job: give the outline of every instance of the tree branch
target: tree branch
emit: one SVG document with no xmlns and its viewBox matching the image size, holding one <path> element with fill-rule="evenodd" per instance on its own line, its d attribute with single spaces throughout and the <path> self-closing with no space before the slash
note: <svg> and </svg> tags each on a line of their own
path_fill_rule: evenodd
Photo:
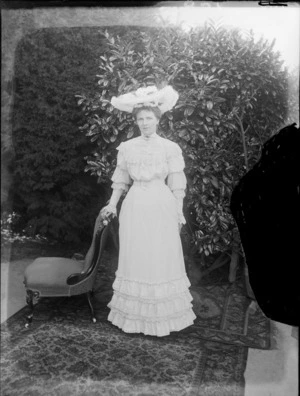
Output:
<svg viewBox="0 0 300 396">
<path fill-rule="evenodd" d="M 237 115 L 235 115 L 240 127 L 241 134 L 243 147 L 245 163 L 246 171 L 250 170 L 249 169 L 248 160 L 248 155 L 245 138 L 245 132 L 242 121 L 243 116 L 243 112 L 241 117 L 240 117 Z"/>
</svg>

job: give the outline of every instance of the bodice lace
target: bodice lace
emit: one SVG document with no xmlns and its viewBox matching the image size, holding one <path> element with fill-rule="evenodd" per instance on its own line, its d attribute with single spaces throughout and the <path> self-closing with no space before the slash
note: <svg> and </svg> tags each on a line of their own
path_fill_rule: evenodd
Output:
<svg viewBox="0 0 300 396">
<path fill-rule="evenodd" d="M 139 137 L 120 144 L 118 148 L 117 166 L 112 177 L 113 184 L 111 188 L 120 188 L 127 191 L 129 186 L 135 181 L 147 182 L 156 179 L 167 180 L 168 185 L 172 191 L 176 192 L 177 196 L 184 196 L 184 192 L 186 187 L 186 178 L 183 171 L 185 166 L 184 161 L 180 147 L 175 143 L 169 140 L 162 138 L 155 133 L 149 138 Z"/>
</svg>

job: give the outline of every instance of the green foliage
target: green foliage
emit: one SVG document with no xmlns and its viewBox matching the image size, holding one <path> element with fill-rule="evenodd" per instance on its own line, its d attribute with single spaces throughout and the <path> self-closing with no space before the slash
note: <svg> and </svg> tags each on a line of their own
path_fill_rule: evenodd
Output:
<svg viewBox="0 0 300 396">
<path fill-rule="evenodd" d="M 289 87 L 288 105 L 289 113 L 288 117 L 287 124 L 290 124 L 295 123 L 299 125 L 299 70 L 300 69 L 296 68 L 290 72 L 288 77 Z"/>
<path fill-rule="evenodd" d="M 93 153 L 87 159 L 88 163 L 87 170 L 98 177 L 102 185 L 109 190 L 111 176 L 116 164 L 116 148 L 120 142 L 138 135 L 130 114 L 119 112 L 110 105 L 111 96 L 122 94 L 153 83 L 160 87 L 166 84 L 172 85 L 181 95 L 174 109 L 166 114 L 161 121 L 161 135 L 179 143 L 184 153 L 188 186 L 185 212 L 193 242 L 199 251 L 207 255 L 228 249 L 236 239 L 234 222 L 229 209 L 230 196 L 235 184 L 243 174 L 259 157 L 262 144 L 287 118 L 287 71 L 283 69 L 279 54 L 273 51 L 273 45 L 262 39 L 255 43 L 252 34 L 244 38 L 238 29 L 227 29 L 210 23 L 203 28 L 198 28 L 186 33 L 181 29 L 170 27 L 159 29 L 132 28 L 120 36 L 109 28 L 104 33 L 107 49 L 99 58 L 98 86 L 90 92 L 78 96 L 78 102 L 86 116 L 86 123 L 81 127 L 94 145 Z"/>
<path fill-rule="evenodd" d="M 9 213 L 5 211 L 1 214 L 1 247 L 5 247 L 5 244 L 9 246 L 16 241 L 23 242 L 31 241 L 34 239 L 27 236 L 22 233 L 15 232 L 14 229 L 17 224 L 20 220 L 20 215 L 14 213 Z M 34 238 L 35 241 L 46 242 L 48 241 L 46 239 L 38 235 L 37 234 Z"/>
<path fill-rule="evenodd" d="M 86 137 L 79 132 L 78 128 L 82 123 L 83 115 L 79 112 L 75 95 L 86 91 L 90 91 L 95 83 L 95 75 L 97 68 L 96 60 L 101 50 L 101 37 L 96 30 L 74 29 L 50 29 L 40 30 L 24 38 L 20 43 L 16 54 L 15 75 L 15 93 L 12 119 L 13 125 L 13 142 L 16 155 L 14 166 L 14 210 L 23 216 L 20 226 L 32 235 L 39 234 L 65 241 L 78 241 L 90 237 L 95 217 L 105 197 L 100 197 L 101 189 L 94 178 L 84 172 L 85 164 L 84 158 L 91 150 L 91 145 Z"/>
<path fill-rule="evenodd" d="M 95 152 L 88 159 L 88 170 L 99 177 L 102 184 L 107 186 L 115 165 L 116 146 L 137 134 L 131 116 L 115 110 L 110 104 L 111 97 L 153 83 L 159 86 L 170 84 L 179 92 L 180 98 L 175 108 L 161 120 L 161 134 L 179 143 L 184 151 L 188 181 L 187 207 L 186 214 L 195 246 L 206 255 L 226 249 L 235 240 L 234 223 L 229 210 L 229 200 L 234 185 L 248 167 L 258 159 L 262 144 L 278 126 L 285 121 L 287 109 L 287 72 L 282 70 L 280 56 L 272 51 L 273 46 L 262 39 L 255 44 L 252 34 L 244 39 L 238 30 L 229 30 L 209 24 L 202 29 L 196 29 L 188 33 L 176 28 L 154 29 L 150 32 L 142 29 L 132 29 L 125 35 L 120 36 L 106 30 L 107 52 L 99 58 L 98 88 L 89 95 L 82 95 L 79 100 L 87 116 L 87 122 L 82 128 L 95 144 Z"/>
</svg>

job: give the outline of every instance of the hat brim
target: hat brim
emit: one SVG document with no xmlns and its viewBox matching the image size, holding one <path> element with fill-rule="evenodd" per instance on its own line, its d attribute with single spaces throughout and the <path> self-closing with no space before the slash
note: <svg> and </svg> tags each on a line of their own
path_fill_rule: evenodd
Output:
<svg viewBox="0 0 300 396">
<path fill-rule="evenodd" d="M 111 102 L 112 105 L 119 110 L 131 113 L 136 108 L 144 106 L 158 107 L 162 114 L 172 109 L 175 105 L 179 97 L 178 93 L 170 86 L 167 86 L 162 89 L 156 92 L 151 93 L 146 95 L 140 96 L 135 95 L 135 92 L 128 93 L 117 97 L 112 97 Z"/>
</svg>

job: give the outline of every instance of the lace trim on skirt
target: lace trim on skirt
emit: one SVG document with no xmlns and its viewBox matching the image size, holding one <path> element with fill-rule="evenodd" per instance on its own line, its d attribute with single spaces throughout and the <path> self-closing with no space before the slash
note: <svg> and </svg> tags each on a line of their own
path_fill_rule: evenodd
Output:
<svg viewBox="0 0 300 396">
<path fill-rule="evenodd" d="M 117 274 L 115 280 L 113 284 L 113 289 L 125 295 L 142 298 L 149 299 L 157 299 L 166 298 L 184 293 L 191 285 L 188 278 L 185 273 L 181 278 L 165 282 L 155 283 L 146 282 L 134 279 L 129 279 L 122 277 Z"/>
</svg>

